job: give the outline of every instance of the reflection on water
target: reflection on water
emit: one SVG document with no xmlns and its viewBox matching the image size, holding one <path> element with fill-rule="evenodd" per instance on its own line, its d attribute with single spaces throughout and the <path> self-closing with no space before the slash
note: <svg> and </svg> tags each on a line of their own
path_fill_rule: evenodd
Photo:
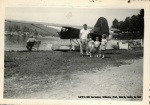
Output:
<svg viewBox="0 0 150 105">
<path fill-rule="evenodd" d="M 10 36 L 5 36 L 5 44 L 21 44 L 25 43 L 28 38 L 28 36 L 24 35 L 20 36 L 16 35 L 8 35 Z"/>
<path fill-rule="evenodd" d="M 28 40 L 29 36 L 23 35 L 22 36 L 16 35 L 9 35 L 5 36 L 5 51 L 16 51 L 27 50 L 26 47 L 26 41 Z M 49 37 L 43 38 L 45 37 L 36 37 L 37 40 L 41 40 L 42 42 L 39 49 L 42 50 L 50 50 L 50 47 L 49 49 L 46 47 L 48 43 L 51 44 L 51 42 L 55 41 L 55 40 Z"/>
<path fill-rule="evenodd" d="M 29 37 L 25 35 L 20 36 L 18 35 L 8 35 L 6 36 L 5 37 L 5 50 L 8 50 L 6 51 L 11 50 L 25 50 L 26 48 L 25 49 L 26 43 L 26 41 Z"/>
</svg>

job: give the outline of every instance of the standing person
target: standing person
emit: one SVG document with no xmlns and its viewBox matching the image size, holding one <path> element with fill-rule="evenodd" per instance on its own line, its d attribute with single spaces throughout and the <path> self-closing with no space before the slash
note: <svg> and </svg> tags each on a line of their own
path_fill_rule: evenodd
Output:
<svg viewBox="0 0 150 105">
<path fill-rule="evenodd" d="M 96 37 L 96 41 L 94 42 L 95 50 L 95 57 L 99 58 L 97 57 L 99 57 L 99 53 L 100 45 L 99 37 Z"/>
<path fill-rule="evenodd" d="M 79 39 L 80 37 L 80 52 L 82 56 L 83 54 L 83 47 L 85 46 L 86 51 L 86 55 L 89 55 L 88 50 L 88 45 L 87 47 L 88 43 L 87 39 L 88 41 L 88 37 L 90 33 L 91 32 L 87 29 L 87 25 L 85 23 L 83 26 L 83 29 L 80 30 Z"/>
<path fill-rule="evenodd" d="M 104 58 L 105 50 L 106 50 L 107 42 L 106 35 L 104 34 L 103 33 L 102 38 L 100 49 L 102 58 Z"/>
<path fill-rule="evenodd" d="M 27 41 L 27 45 L 26 46 L 29 52 L 30 51 L 31 51 L 33 46 L 36 41 L 37 43 L 37 40 L 32 36 L 34 35 L 30 35 L 30 37 Z"/>
<path fill-rule="evenodd" d="M 89 38 L 88 44 L 88 48 L 90 55 L 90 57 L 93 57 L 94 55 L 94 40 L 93 42 L 92 38 Z"/>
</svg>

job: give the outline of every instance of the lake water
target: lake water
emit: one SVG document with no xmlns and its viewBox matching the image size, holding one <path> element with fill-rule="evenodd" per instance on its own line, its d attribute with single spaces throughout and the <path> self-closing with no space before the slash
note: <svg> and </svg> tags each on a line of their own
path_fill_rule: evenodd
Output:
<svg viewBox="0 0 150 105">
<path fill-rule="evenodd" d="M 29 37 L 27 36 L 11 35 L 7 35 L 9 36 L 5 36 L 5 51 L 22 51 L 27 50 L 26 47 L 26 42 Z M 35 39 L 42 41 L 41 42 L 41 46 L 40 44 L 39 50 L 48 50 L 48 51 L 52 50 L 52 45 L 70 45 L 70 40 L 66 39 L 61 39 L 58 37 L 54 37 L 48 36 L 44 37 L 40 36 Z M 107 48 L 105 49 L 118 49 L 118 47 L 117 42 L 119 45 L 120 49 L 128 49 L 128 43 L 123 43 L 119 40 L 109 40 L 107 44 Z M 74 43 L 71 44 L 75 45 Z"/>
<path fill-rule="evenodd" d="M 20 51 L 27 50 L 26 47 L 26 42 L 29 37 L 27 36 L 10 35 L 9 35 L 7 36 L 5 36 L 5 51 Z M 57 37 L 45 36 L 47 37 L 37 37 L 36 39 L 41 41 L 41 46 L 40 44 L 39 50 L 52 50 L 51 48 L 53 44 L 58 45 L 69 45 L 70 43 L 70 41 L 66 39 L 63 39 L 63 40 Z"/>
</svg>

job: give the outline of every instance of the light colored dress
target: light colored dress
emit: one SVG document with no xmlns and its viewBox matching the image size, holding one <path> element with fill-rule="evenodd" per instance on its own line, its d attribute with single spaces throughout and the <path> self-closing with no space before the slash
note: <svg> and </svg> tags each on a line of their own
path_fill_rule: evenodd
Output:
<svg viewBox="0 0 150 105">
<path fill-rule="evenodd" d="M 107 40 L 106 39 L 102 39 L 101 43 L 100 50 L 106 50 L 107 42 Z"/>
<path fill-rule="evenodd" d="M 90 52 L 92 52 L 94 49 L 94 41 L 92 40 L 88 42 L 88 47 Z"/>
</svg>

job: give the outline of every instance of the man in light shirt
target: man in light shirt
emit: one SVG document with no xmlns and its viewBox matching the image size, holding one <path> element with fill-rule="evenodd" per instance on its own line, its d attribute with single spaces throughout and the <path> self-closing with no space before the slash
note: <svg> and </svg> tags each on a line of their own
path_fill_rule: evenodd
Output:
<svg viewBox="0 0 150 105">
<path fill-rule="evenodd" d="M 79 39 L 80 37 L 80 52 L 82 56 L 83 54 L 83 47 L 85 46 L 86 51 L 86 55 L 90 55 L 88 53 L 88 37 L 90 33 L 91 32 L 87 29 L 87 25 L 85 23 L 83 26 L 83 29 L 80 30 Z"/>
</svg>

